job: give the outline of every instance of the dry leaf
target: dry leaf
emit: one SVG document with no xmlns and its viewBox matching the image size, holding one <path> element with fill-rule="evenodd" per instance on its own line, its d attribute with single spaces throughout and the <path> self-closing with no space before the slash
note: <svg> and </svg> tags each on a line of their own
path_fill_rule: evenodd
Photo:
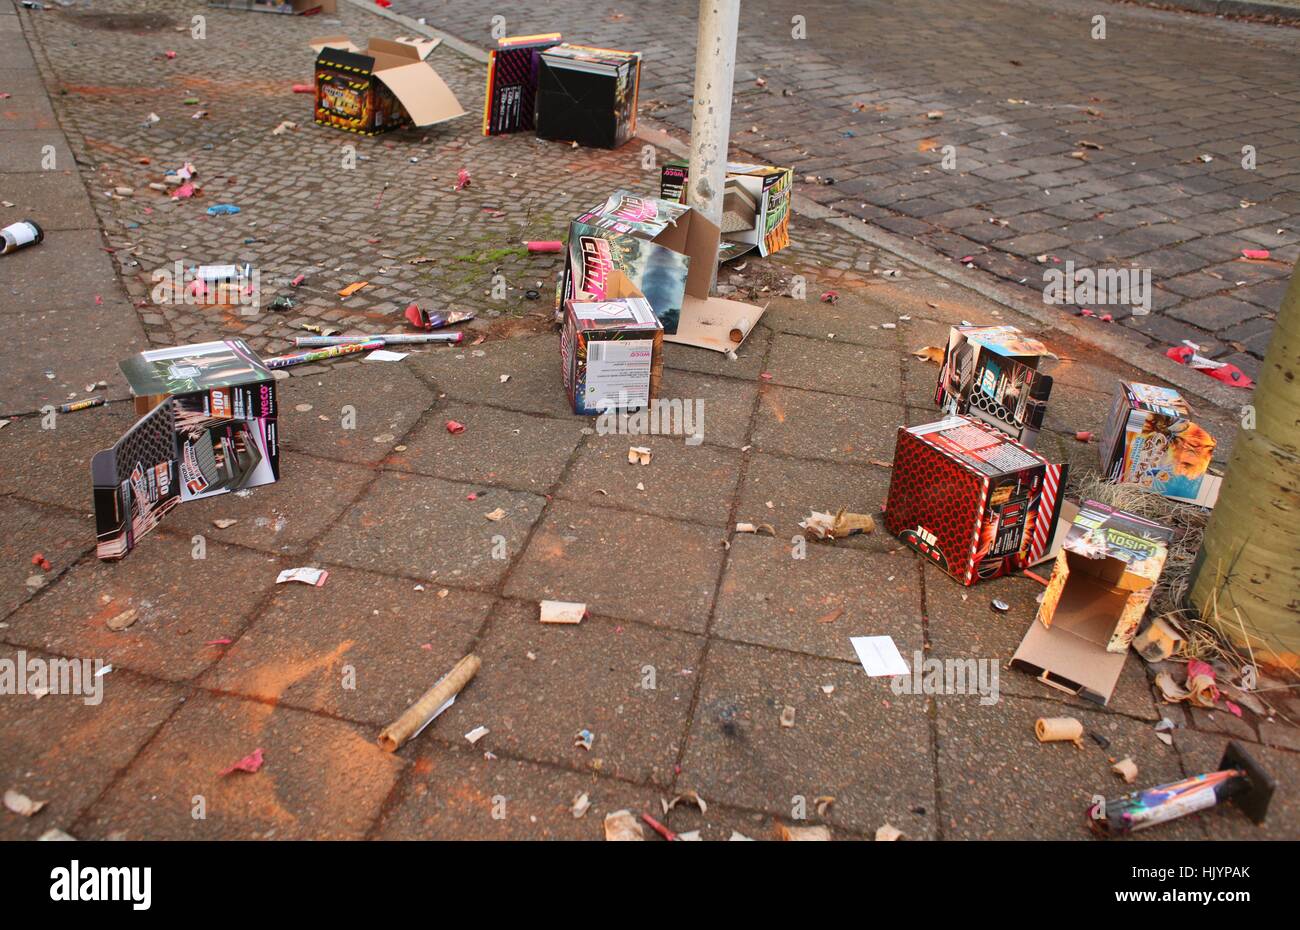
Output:
<svg viewBox="0 0 1300 930">
<path fill-rule="evenodd" d="M 4 806 L 10 811 L 23 817 L 31 817 L 41 810 L 47 802 L 43 801 L 34 801 L 25 795 L 15 790 L 6 790 L 3 799 Z"/>
<path fill-rule="evenodd" d="M 924 346 L 914 350 L 911 354 L 917 359 L 937 364 L 941 364 L 943 360 L 945 352 L 943 348 L 935 346 Z"/>
</svg>

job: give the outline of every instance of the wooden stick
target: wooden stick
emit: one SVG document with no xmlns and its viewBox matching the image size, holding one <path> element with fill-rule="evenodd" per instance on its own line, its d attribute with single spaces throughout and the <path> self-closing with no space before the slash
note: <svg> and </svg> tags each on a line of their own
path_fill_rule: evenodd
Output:
<svg viewBox="0 0 1300 930">
<path fill-rule="evenodd" d="M 378 745 L 387 752 L 395 752 L 414 735 L 422 730 L 442 706 L 464 688 L 480 669 L 481 661 L 477 656 L 470 654 L 461 659 L 446 676 L 427 691 L 394 722 L 382 730 L 378 738 Z"/>
</svg>

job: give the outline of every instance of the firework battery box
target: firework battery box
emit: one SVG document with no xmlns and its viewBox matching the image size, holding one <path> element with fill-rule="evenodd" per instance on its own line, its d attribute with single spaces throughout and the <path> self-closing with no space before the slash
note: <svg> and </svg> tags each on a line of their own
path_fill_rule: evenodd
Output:
<svg viewBox="0 0 1300 930">
<path fill-rule="evenodd" d="M 718 227 L 684 204 L 617 191 L 602 204 L 577 217 L 570 224 L 564 269 L 559 288 L 559 308 L 569 301 L 601 301 L 610 295 L 612 272 L 620 272 L 640 296 L 647 300 L 663 327 L 665 341 L 726 352 L 738 347 L 757 323 L 766 308 L 710 296 L 720 237 Z"/>
<path fill-rule="evenodd" d="M 1033 447 L 1044 420 L 1053 379 L 1039 370 L 1042 359 L 1057 358 L 1040 341 L 1022 334 L 1015 326 L 956 326 L 951 328 L 936 388 L 935 402 L 945 413 L 965 415 L 994 426 L 1029 447 Z"/>
<path fill-rule="evenodd" d="M 1099 446 L 1102 472 L 1109 481 L 1134 484 L 1166 498 L 1213 508 L 1221 486 L 1221 477 L 1207 473 L 1217 442 L 1210 433 L 1190 420 L 1191 410 L 1185 399 L 1175 390 L 1154 385 L 1120 382 Z"/>
<path fill-rule="evenodd" d="M 887 530 L 965 586 L 1018 571 L 1034 564 L 1049 547 L 1060 510 L 1068 466 L 1054 464 L 995 428 L 969 417 L 955 416 L 929 424 L 899 429 L 885 513 Z"/>
<path fill-rule="evenodd" d="M 1068 530 L 1035 618 L 1012 660 L 1012 666 L 1029 672 L 1048 685 L 1105 705 L 1112 695 L 1133 640 L 1163 568 L 1173 532 L 1165 526 L 1093 501 L 1084 501 Z"/>
<path fill-rule="evenodd" d="M 465 111 L 449 87 L 425 59 L 439 41 L 420 38 L 370 39 L 368 47 L 362 51 L 345 36 L 314 38 L 309 44 L 317 53 L 315 65 L 315 121 L 320 124 L 364 135 L 376 135 L 390 130 L 412 126 L 427 127 L 464 115 Z"/>
<path fill-rule="evenodd" d="M 333 14 L 337 12 L 336 0 L 207 0 L 210 7 L 243 11 L 264 12 L 297 15 Z"/>
<path fill-rule="evenodd" d="M 594 302 L 567 301 L 561 337 L 563 380 L 575 415 L 593 415 L 608 411 L 644 409 L 657 397 L 662 371 L 662 327 L 646 299 L 638 296 L 620 296 Z M 627 284 L 626 291 L 634 290 Z"/>
<path fill-rule="evenodd" d="M 794 169 L 741 163 L 728 163 L 724 190 L 719 261 L 726 262 L 755 250 L 764 257 L 789 246 L 789 226 Z M 687 203 L 689 167 L 685 160 L 674 160 L 666 163 L 661 172 L 660 197 L 665 200 Z"/>
<path fill-rule="evenodd" d="M 177 503 L 276 482 L 279 476 L 278 413 L 274 375 L 241 339 L 227 340 L 144 352 L 119 364 L 134 395 L 136 411 L 146 415 L 111 448 L 97 453 L 91 461 L 98 540 L 97 553 L 101 559 L 121 559 Z"/>
<path fill-rule="evenodd" d="M 498 47 L 489 52 L 488 68 L 483 121 L 483 135 L 495 135 L 535 129 L 536 100 L 541 68 L 541 52 L 558 44 L 562 41 L 559 33 L 515 37 L 504 37 L 498 40 Z"/>
<path fill-rule="evenodd" d="M 541 52 L 535 117 L 536 133 L 539 138 L 555 141 L 575 142 L 583 146 L 612 149 L 619 147 L 635 134 L 641 58 L 641 53 L 560 43 Z"/>
</svg>

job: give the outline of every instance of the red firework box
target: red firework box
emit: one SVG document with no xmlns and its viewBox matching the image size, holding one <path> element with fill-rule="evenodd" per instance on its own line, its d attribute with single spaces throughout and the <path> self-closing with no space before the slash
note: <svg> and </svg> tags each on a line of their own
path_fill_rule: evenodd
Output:
<svg viewBox="0 0 1300 930">
<path fill-rule="evenodd" d="M 1056 465 L 995 428 L 965 416 L 955 416 L 924 425 L 899 429 L 885 514 L 886 529 L 965 586 L 1022 570 L 1040 561 L 1049 548 L 1060 513 L 1068 465 Z"/>
</svg>

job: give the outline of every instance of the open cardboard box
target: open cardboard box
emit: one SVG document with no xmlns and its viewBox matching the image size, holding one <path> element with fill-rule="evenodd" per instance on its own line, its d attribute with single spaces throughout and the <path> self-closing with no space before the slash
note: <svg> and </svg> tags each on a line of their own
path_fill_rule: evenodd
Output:
<svg viewBox="0 0 1300 930">
<path fill-rule="evenodd" d="M 1014 325 L 996 326 L 955 326 L 951 328 L 936 387 L 935 404 L 948 413 L 965 415 L 992 425 L 1032 448 L 1043 423 L 1053 379 L 1039 370 L 1042 359 L 1057 357 L 1038 340 L 1023 334 Z"/>
<path fill-rule="evenodd" d="M 1174 389 L 1153 385 L 1120 381 L 1118 385 L 1112 408 L 1099 444 L 1100 462 L 1104 474 L 1109 480 L 1135 484 L 1151 492 L 1176 500 L 1212 508 L 1217 499 L 1223 478 L 1208 472 L 1217 442 L 1207 430 L 1190 420 L 1191 410 L 1185 399 Z"/>
<path fill-rule="evenodd" d="M 1163 568 L 1172 532 L 1166 527 L 1089 500 L 1082 505 L 1066 535 L 1036 617 L 1012 659 L 1012 666 L 1034 673 L 1043 683 L 1105 705 L 1112 695 L 1132 642 Z"/>
<path fill-rule="evenodd" d="M 561 287 L 560 300 L 599 300 L 608 297 L 612 271 L 621 272 L 640 295 L 648 300 L 664 328 L 665 341 L 725 352 L 739 348 L 767 308 L 710 296 L 720 239 L 719 228 L 688 206 L 617 190 L 603 204 L 579 216 L 570 225 L 566 262 Z"/>
<path fill-rule="evenodd" d="M 754 250 L 765 257 L 789 245 L 789 226 L 794 169 L 734 162 L 728 162 L 726 171 L 719 261 L 724 262 L 735 259 Z M 661 172 L 660 195 L 664 200 L 686 202 L 689 177 L 689 163 L 684 160 L 674 160 L 665 164 Z"/>
<path fill-rule="evenodd" d="M 344 35 L 313 38 L 309 44 L 317 53 L 315 68 L 316 93 L 315 118 L 317 123 L 370 136 L 407 125 L 426 127 L 465 115 L 465 111 L 452 91 L 425 59 L 440 40 L 406 37 L 393 40 L 371 38 L 366 49 L 362 51 Z"/>
</svg>

